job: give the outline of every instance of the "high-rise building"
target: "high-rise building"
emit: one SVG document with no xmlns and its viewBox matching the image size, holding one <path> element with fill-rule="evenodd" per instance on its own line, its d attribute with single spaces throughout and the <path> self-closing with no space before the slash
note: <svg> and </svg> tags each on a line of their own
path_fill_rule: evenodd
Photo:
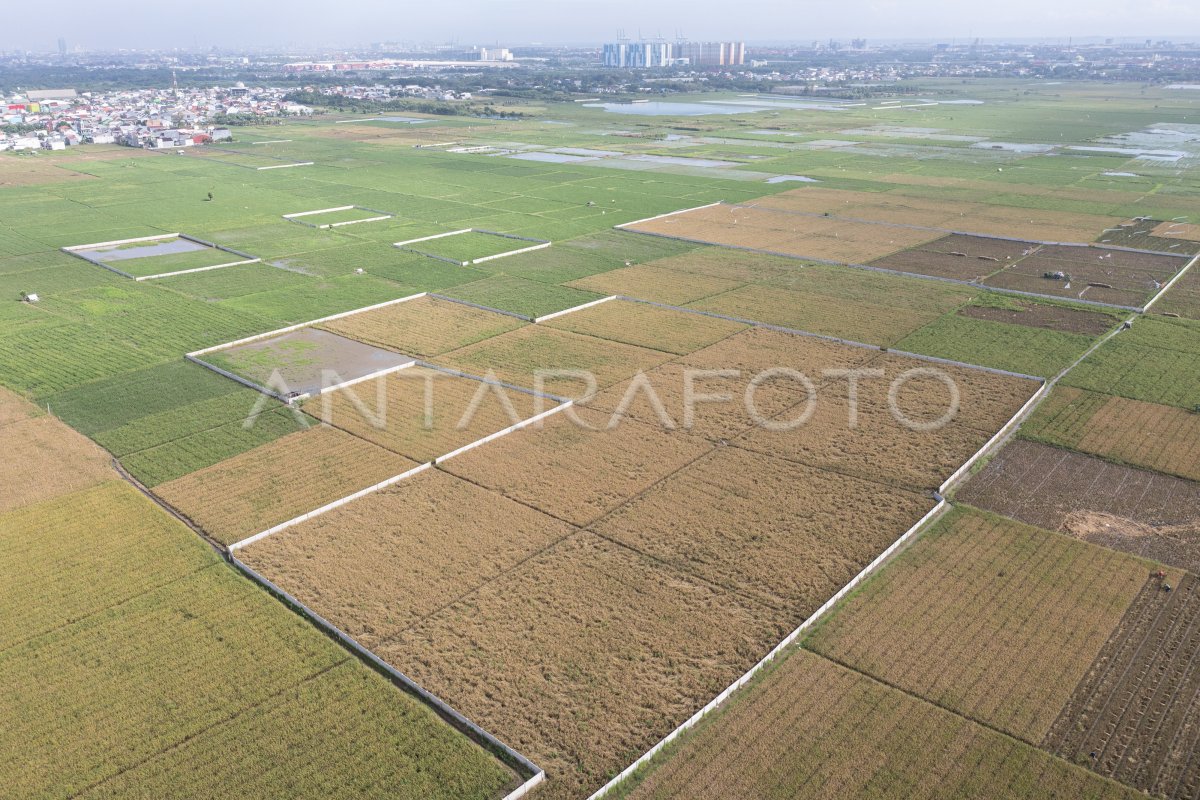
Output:
<svg viewBox="0 0 1200 800">
<path fill-rule="evenodd" d="M 59 55 L 65 57 L 67 54 L 67 43 L 65 38 L 60 37 L 57 42 Z"/>
<path fill-rule="evenodd" d="M 646 68 L 670 66 L 674 60 L 673 47 L 671 43 L 660 41 L 638 42 L 623 41 L 614 43 L 604 44 L 602 58 L 604 66 L 618 68 Z"/>
<path fill-rule="evenodd" d="M 676 45 L 676 59 L 686 59 L 689 64 L 695 66 L 728 66 L 743 65 L 745 61 L 745 47 L 744 42 L 683 42 Z"/>
</svg>

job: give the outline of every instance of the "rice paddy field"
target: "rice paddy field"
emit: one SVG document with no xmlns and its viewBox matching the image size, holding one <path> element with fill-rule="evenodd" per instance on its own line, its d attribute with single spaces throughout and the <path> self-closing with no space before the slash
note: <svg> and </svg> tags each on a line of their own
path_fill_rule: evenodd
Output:
<svg viewBox="0 0 1200 800">
<path fill-rule="evenodd" d="M 1200 471 L 1200 337 L 1192 262 L 1200 210 L 1194 154 L 1173 165 L 1111 151 L 1118 137 L 1195 136 L 1196 99 L 1156 86 L 931 81 L 931 100 L 906 107 L 807 103 L 776 97 L 768 112 L 622 115 L 576 103 L 531 103 L 523 119 L 295 120 L 261 131 L 180 157 L 102 145 L 24 158 L 0 152 L 0 385 L 0 542 L 0 674 L 6 675 L 0 774 L 21 797 L 217 796 L 503 798 L 533 780 L 532 799 L 589 798 L 751 670 L 756 674 L 606 797 L 709 797 L 1192 797 L 1200 779 L 1195 750 Z M 256 262 L 186 273 L 240 258 L 203 242 L 249 254 Z"/>
</svg>

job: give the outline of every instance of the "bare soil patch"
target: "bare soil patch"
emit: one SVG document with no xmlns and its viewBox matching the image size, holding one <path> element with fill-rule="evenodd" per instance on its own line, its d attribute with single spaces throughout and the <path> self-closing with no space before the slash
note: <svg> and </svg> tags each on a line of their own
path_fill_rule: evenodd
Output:
<svg viewBox="0 0 1200 800">
<path fill-rule="evenodd" d="M 1102 313 L 1079 310 L 1044 304 L 1022 303 L 1013 308 L 985 306 L 965 306 L 957 312 L 962 316 L 998 322 L 1002 322 L 1049 330 L 1098 336 L 1113 328 L 1117 321 L 1114 317 Z"/>
</svg>

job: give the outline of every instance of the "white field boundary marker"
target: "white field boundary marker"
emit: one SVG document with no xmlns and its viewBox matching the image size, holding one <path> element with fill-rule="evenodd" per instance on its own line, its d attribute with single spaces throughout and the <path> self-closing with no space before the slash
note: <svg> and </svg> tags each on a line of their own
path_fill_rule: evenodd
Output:
<svg viewBox="0 0 1200 800">
<path fill-rule="evenodd" d="M 68 253 L 73 253 L 77 251 L 94 249 L 143 242 L 154 241 L 172 238 L 178 238 L 183 235 L 178 232 L 139 237 L 95 243 L 62 247 L 61 250 Z"/>
<path fill-rule="evenodd" d="M 318 396 L 342 389 L 348 388 L 371 380 L 386 376 L 417 366 L 418 361 L 414 359 L 405 363 L 381 369 L 374 372 L 322 388 L 318 393 Z"/>
<path fill-rule="evenodd" d="M 1010 434 L 1016 430 L 1049 392 L 1052 387 L 1051 381 L 1044 380 L 1039 388 L 1014 415 L 1009 421 L 974 454 L 955 471 L 938 489 L 937 494 L 940 498 L 982 459 L 996 447 L 1005 441 Z"/>
<path fill-rule="evenodd" d="M 257 171 L 271 170 L 314 165 L 316 162 L 308 161 L 304 162 L 256 167 Z"/>
<path fill-rule="evenodd" d="M 531 319 L 533 323 L 540 323 L 563 316 L 587 309 L 610 301 L 619 299 L 618 295 L 612 295 L 569 308 Z"/>
<path fill-rule="evenodd" d="M 1143 307 L 1141 310 L 1144 314 L 1175 285 L 1200 259 L 1200 254 L 1195 256 L 1165 284 L 1159 292 L 1148 302 Z"/>
<path fill-rule="evenodd" d="M 470 261 L 470 264 L 475 265 L 503 258 L 520 254 L 539 250 L 551 247 L 552 242 L 546 241 L 541 243 L 526 247 L 491 255 L 481 257 Z"/>
<path fill-rule="evenodd" d="M 402 248 L 408 245 L 448 237 L 460 235 L 472 232 L 471 228 L 458 230 L 425 236 L 393 243 L 393 247 Z"/>
<path fill-rule="evenodd" d="M 134 277 L 133 279 L 137 282 L 181 275 L 203 272 L 236 266 L 259 263 L 263 260 L 260 258 L 252 258 L 203 267 L 175 271 L 151 275 Z"/>
<path fill-rule="evenodd" d="M 362 498 L 392 486 L 429 469 L 435 465 L 511 433 L 533 425 L 554 414 L 560 412 L 573 405 L 573 401 L 567 400 L 552 408 L 467 444 L 439 457 L 319 507 L 306 513 L 278 524 L 228 546 L 230 552 L 243 548 L 274 534 L 310 520 Z M 343 385 L 331 388 L 344 388 L 347 383 Z"/>
<path fill-rule="evenodd" d="M 588 798 L 588 800 L 599 800 L 648 762 L 665 747 L 727 701 L 731 696 L 798 639 L 809 628 L 818 621 L 855 587 L 874 572 L 926 525 L 944 513 L 949 507 L 949 503 L 943 499 L 939 499 L 932 509 L 927 513 L 791 632 L 765 656 L 712 700 Z"/>
<path fill-rule="evenodd" d="M 677 215 L 714 207 L 724 204 L 724 200 L 716 202 L 695 207 L 687 208 L 661 214 L 650 217 L 619 224 L 614 226 L 617 230 Z"/>
<path fill-rule="evenodd" d="M 950 508 L 950 504 L 941 493 L 975 463 L 1010 431 L 1019 424 L 1049 389 L 1050 381 L 1043 381 L 1042 386 L 1001 428 L 996 435 L 949 478 L 934 495 L 937 501 L 936 505 L 807 618 L 749 670 L 683 723 L 588 798 L 588 800 L 598 800 L 629 777 L 675 739 L 721 705 L 765 667 L 798 639 L 801 634 L 819 620 L 862 581 L 869 577 L 920 531 Z"/>
<path fill-rule="evenodd" d="M 436 458 L 433 463 L 438 465 L 463 453 L 467 452 L 511 433 L 536 424 L 553 415 L 573 406 L 573 401 L 568 400 L 552 408 L 497 432 L 491 434 Z"/>
<path fill-rule="evenodd" d="M 307 321 L 295 324 L 278 329 L 246 337 L 188 353 L 187 357 L 197 358 L 203 355 L 256 341 L 261 339 L 273 337 L 309 327 L 378 309 L 407 302 L 428 296 L 427 291 L 415 294 Z"/>
<path fill-rule="evenodd" d="M 413 694 L 452 726 L 479 744 L 493 750 L 511 767 L 515 764 L 531 776 L 506 796 L 502 800 L 519 800 L 545 780 L 545 771 L 529 759 L 469 719 L 439 697 L 396 669 L 303 603 L 239 559 L 231 552 L 227 554 L 231 563 L 245 575 L 307 618 L 318 627 L 336 639 L 344 646 Z"/>
<path fill-rule="evenodd" d="M 357 207 L 353 205 L 345 205 L 343 206 L 333 207 L 309 211 L 286 214 L 281 215 L 283 219 L 291 220 L 297 218 L 327 213 L 352 210 Z"/>
<path fill-rule="evenodd" d="M 284 140 L 270 140 L 251 142 L 251 144 L 256 145 L 263 145 L 285 143 L 289 143 L 294 140 L 286 139 Z"/>
</svg>

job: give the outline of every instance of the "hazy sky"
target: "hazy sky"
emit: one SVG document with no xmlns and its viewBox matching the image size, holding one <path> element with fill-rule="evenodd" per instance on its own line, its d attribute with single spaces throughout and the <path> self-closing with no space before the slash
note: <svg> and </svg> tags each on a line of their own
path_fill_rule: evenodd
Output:
<svg viewBox="0 0 1200 800">
<path fill-rule="evenodd" d="M 142 48 L 200 45 L 363 44 L 379 40 L 500 44 L 600 42 L 623 28 L 629 36 L 662 34 L 672 39 L 680 29 L 690 39 L 720 38 L 769 41 L 864 37 L 869 39 L 998 37 L 1151 36 L 1184 40 L 1200 38 L 1200 2 L 1196 0 L 847 0 L 503 0 L 465 0 L 417 3 L 404 0 L 202 0 L 192 2 L 111 4 L 94 0 L 62 0 L 54 4 L 14 1 L 5 12 L 0 32 L 0 48 L 54 51 L 58 36 L 87 49 Z"/>
</svg>

